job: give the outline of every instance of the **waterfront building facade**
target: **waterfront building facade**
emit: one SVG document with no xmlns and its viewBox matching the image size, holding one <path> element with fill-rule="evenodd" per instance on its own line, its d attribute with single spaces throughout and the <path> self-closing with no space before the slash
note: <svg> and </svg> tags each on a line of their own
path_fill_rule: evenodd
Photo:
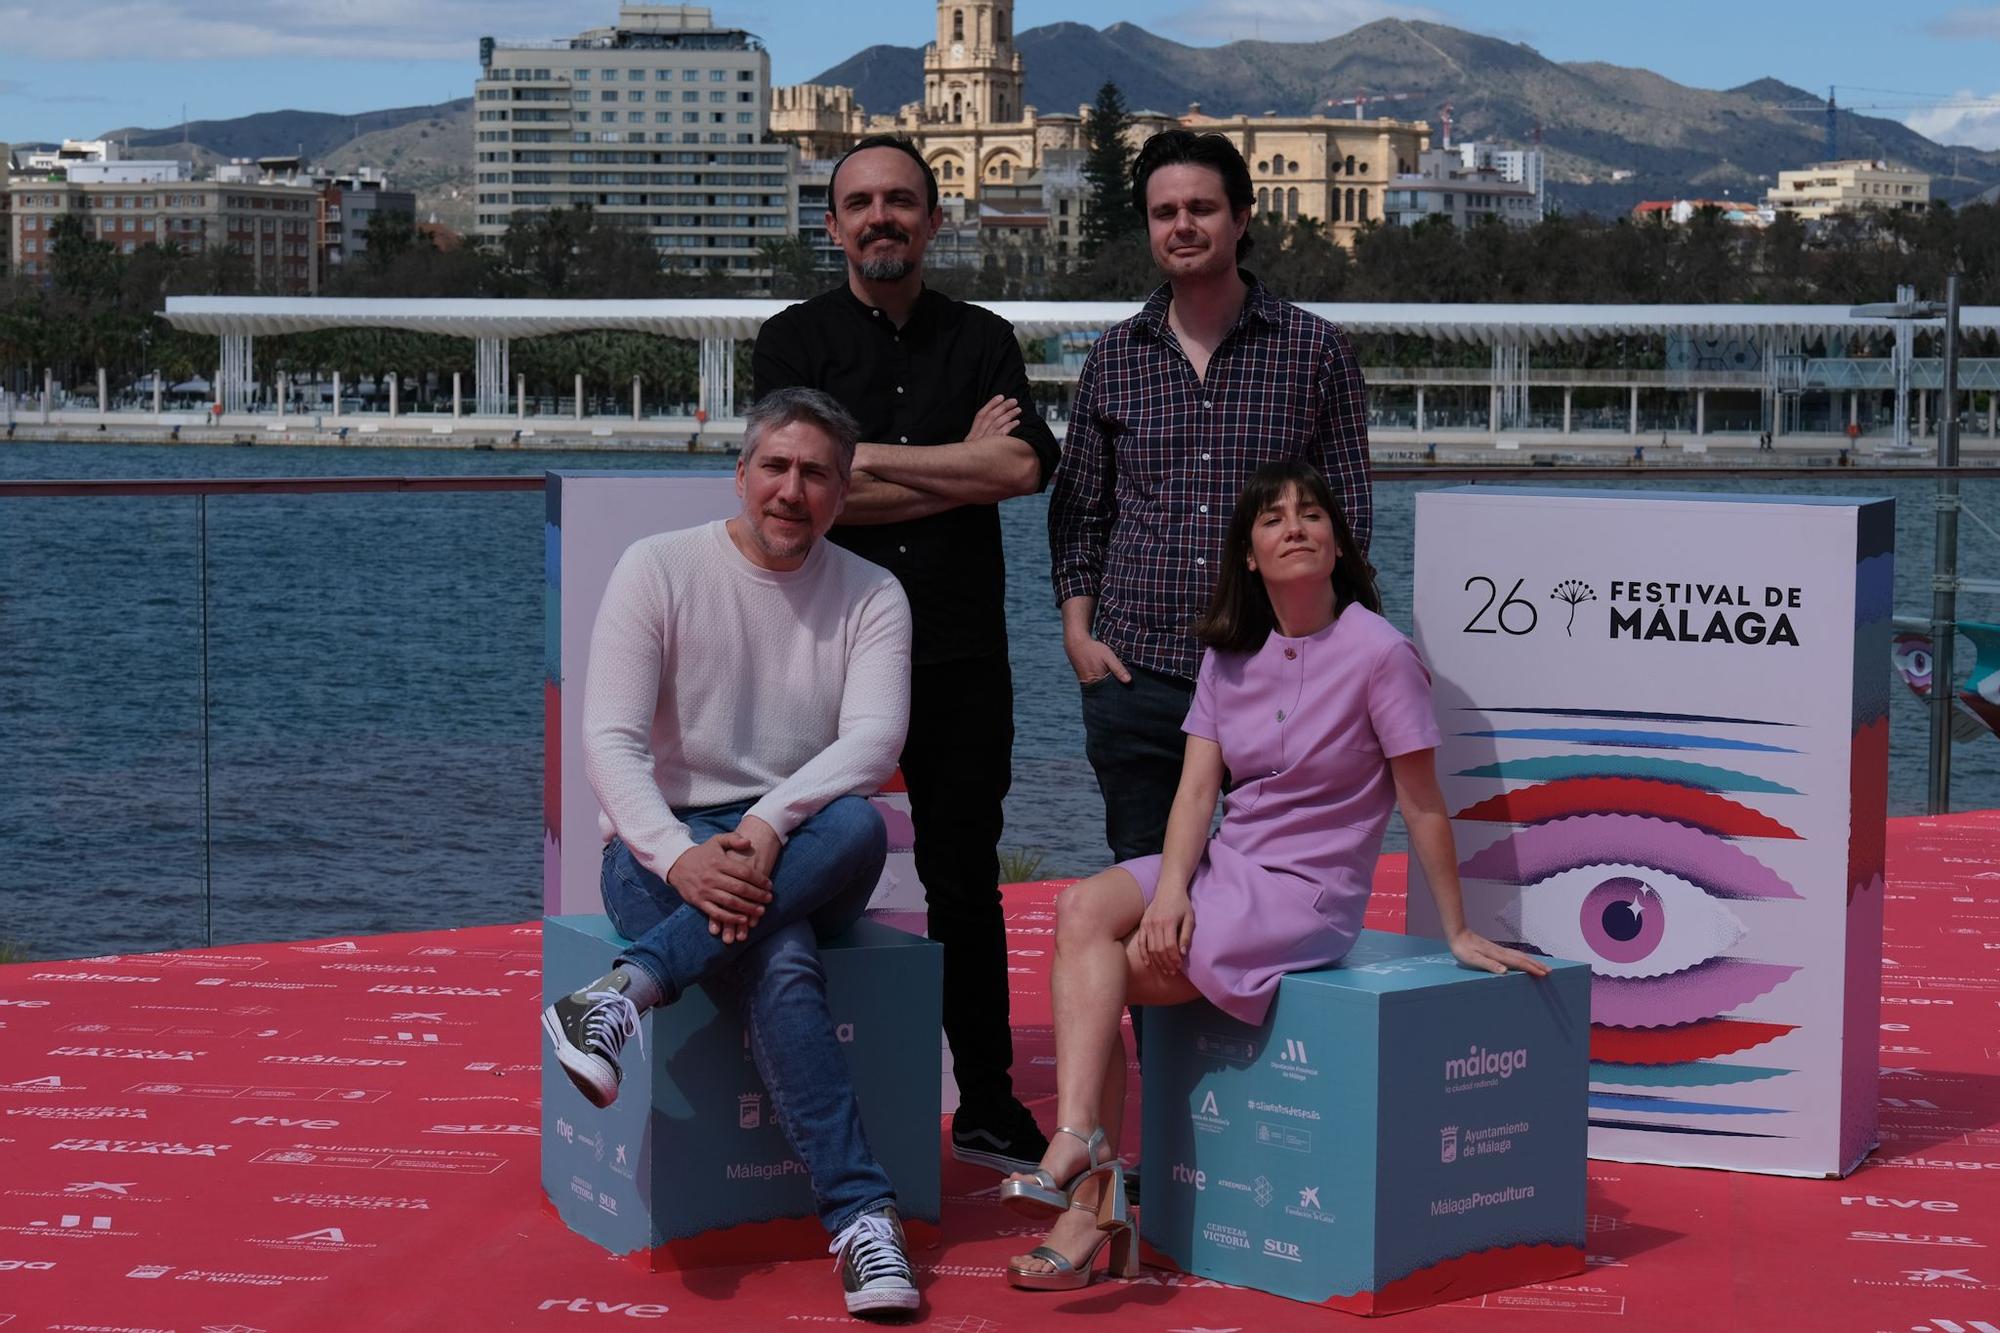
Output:
<svg viewBox="0 0 2000 1333">
<path fill-rule="evenodd" d="M 758 246 L 793 234 L 798 210 L 791 145 L 770 138 L 770 60 L 761 40 L 742 30 L 715 27 L 711 9 L 692 5 L 622 4 L 616 25 L 545 43 L 504 43 L 482 38 L 475 104 L 476 239 L 497 242 L 517 216 L 588 206 L 602 223 L 635 229 L 647 236 L 665 265 L 749 274 L 762 270 Z"/>
<path fill-rule="evenodd" d="M 1847 160 L 1815 164 L 1800 170 L 1780 171 L 1777 185 L 1767 193 L 1766 202 L 1774 211 L 1787 213 L 1806 221 L 1821 220 L 1838 214 L 1873 210 L 1896 211 L 1919 211 L 1927 207 L 1930 199 L 1930 177 L 1925 173 L 1879 160 Z"/>
<path fill-rule="evenodd" d="M 66 216 L 81 217 L 86 234 L 111 245 L 119 253 L 130 254 L 145 244 L 175 245 L 190 255 L 227 247 L 245 256 L 258 289 L 280 294 L 316 294 L 320 278 L 313 245 L 317 195 L 296 184 L 182 179 L 177 161 L 154 173 L 129 180 L 52 179 L 33 175 L 16 176 L 8 183 L 11 246 L 18 274 L 48 279 L 57 223 Z"/>
<path fill-rule="evenodd" d="M 916 99 L 889 113 L 869 115 L 849 88 L 807 84 L 774 89 L 770 131 L 795 146 L 803 159 L 836 158 L 867 133 L 894 132 L 911 137 L 937 175 L 942 196 L 977 204 L 994 194 L 1009 202 L 1003 211 L 1017 213 L 1024 180 L 1045 179 L 1051 155 L 1080 154 L 1087 148 L 1088 105 L 1072 113 L 1044 114 L 1024 103 L 1025 74 L 1021 55 L 1013 45 L 1013 0 L 936 0 L 936 38 L 924 48 L 922 85 Z M 1261 212 L 1319 220 L 1336 242 L 1349 247 L 1360 227 L 1379 216 L 1380 191 L 1392 175 L 1412 170 L 1429 143 L 1428 124 L 1380 119 L 1357 121 L 1318 116 L 1207 116 L 1196 103 L 1183 114 L 1136 110 L 1126 137 L 1134 147 L 1162 129 L 1179 126 L 1228 136 L 1251 164 Z M 1046 210 L 1043 233 L 1050 255 L 1061 264 L 1078 244 L 1086 190 L 1071 191 L 1066 168 L 1038 205 Z M 1003 244 L 1013 242 L 1014 223 L 1003 219 L 985 230 Z"/>
</svg>

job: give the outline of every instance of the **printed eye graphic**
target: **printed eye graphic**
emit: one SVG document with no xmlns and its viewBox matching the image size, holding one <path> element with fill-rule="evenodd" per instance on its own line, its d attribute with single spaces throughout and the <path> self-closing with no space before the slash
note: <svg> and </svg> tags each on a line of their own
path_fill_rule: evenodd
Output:
<svg viewBox="0 0 2000 1333">
<path fill-rule="evenodd" d="M 1707 961 L 1738 943 L 1746 932 L 1740 920 L 1721 902 L 1688 880 L 1650 866 L 1617 864 L 1578 867 L 1539 881 L 1498 914 L 1500 927 L 1554 955 L 1588 961 L 1599 977 L 1646 978 L 1665 976 Z"/>
<path fill-rule="evenodd" d="M 1913 635 L 1897 635 L 1892 644 L 1892 664 L 1905 684 L 1920 694 L 1927 694 L 1930 688 L 1933 668 L 1933 655 L 1931 641 L 1927 636 Z"/>
<path fill-rule="evenodd" d="M 1500 914 L 1499 926 L 1538 950 L 1590 962 L 1597 979 L 1593 987 L 1592 1020 L 1599 1025 L 1650 1028 L 1715 1017 L 1767 993 L 1798 970 L 1792 966 L 1718 956 L 1746 939 L 1745 925 L 1723 904 L 1727 900 L 1799 899 L 1797 891 L 1760 862 L 1730 842 L 1682 824 L 1642 815 L 1590 814 L 1558 818 L 1520 829 L 1468 858 L 1461 870 L 1467 877 L 1513 884 L 1522 891 Z"/>
</svg>

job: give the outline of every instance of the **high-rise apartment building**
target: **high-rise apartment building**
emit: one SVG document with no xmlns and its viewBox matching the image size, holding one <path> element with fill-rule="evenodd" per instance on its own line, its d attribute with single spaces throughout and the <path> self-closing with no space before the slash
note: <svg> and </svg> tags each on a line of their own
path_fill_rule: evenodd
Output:
<svg viewBox="0 0 2000 1333">
<path fill-rule="evenodd" d="M 475 95 L 476 215 L 473 236 L 497 241 L 517 216 L 588 205 L 601 222 L 638 229 L 648 237 L 666 265 L 743 272 L 759 271 L 758 246 L 791 233 L 797 209 L 792 146 L 769 139 L 770 61 L 761 41 L 745 31 L 715 27 L 710 8 L 690 5 L 623 4 L 616 25 L 545 43 L 502 43 L 482 38 Z"/>
</svg>

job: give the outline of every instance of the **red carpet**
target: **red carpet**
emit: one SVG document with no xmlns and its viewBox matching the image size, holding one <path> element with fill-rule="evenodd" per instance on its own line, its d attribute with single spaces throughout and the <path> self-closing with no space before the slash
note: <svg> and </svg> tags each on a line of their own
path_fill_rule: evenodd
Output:
<svg viewBox="0 0 2000 1333">
<path fill-rule="evenodd" d="M 830 1261 L 652 1276 L 601 1255 L 541 1211 L 537 1186 L 538 925 L 0 967 L 0 1330 L 178 1330 L 182 1333 L 285 1333 L 290 1330 L 668 1327 L 721 1331 L 846 1322 Z M 1882 1048 L 1884 1148 L 1847 1182 L 1809 1181 L 1605 1164 L 1592 1166 L 1590 1272 L 1576 1279 L 1393 1318 L 1396 1329 L 1809 1329 L 1819 1333 L 2000 1333 L 2000 812 L 1892 823 Z M 992 1202 L 993 1176 L 946 1162 L 945 1243 L 919 1255 L 925 1326 L 961 1333 L 1043 1330 L 1050 1314 L 1092 1312 L 1091 1329 L 1252 1330 L 1347 1326 L 1352 1317 L 1167 1274 L 1053 1298 L 1010 1291 L 999 1275 L 1033 1235 Z M 1051 1081 L 1046 988 L 1051 885 L 1010 888 L 1020 1080 L 1046 1113 Z M 1384 861 L 1371 926 L 1401 926 L 1403 864 Z"/>
</svg>

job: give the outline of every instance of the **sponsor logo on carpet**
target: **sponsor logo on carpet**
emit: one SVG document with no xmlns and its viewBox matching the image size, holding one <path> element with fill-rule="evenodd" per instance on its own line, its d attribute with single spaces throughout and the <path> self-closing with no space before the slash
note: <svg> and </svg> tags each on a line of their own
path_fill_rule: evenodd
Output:
<svg viewBox="0 0 2000 1333">
<path fill-rule="evenodd" d="M 50 1056 L 157 1061 L 190 1062 L 207 1055 L 207 1051 L 172 1051 L 138 1048 L 87 1046 L 60 1046 L 47 1052 Z"/>
<path fill-rule="evenodd" d="M 253 1237 L 246 1240 L 248 1244 L 264 1249 L 295 1252 L 324 1253 L 348 1253 L 378 1248 L 374 1242 L 350 1241 L 341 1226 L 329 1226 L 278 1238 Z"/>
<path fill-rule="evenodd" d="M 1983 1244 L 1970 1237 L 1938 1234 L 1859 1230 L 1849 1232 L 1849 1240 L 1861 1242 L 1909 1244 L 1943 1247 L 1986 1248 Z"/>
<path fill-rule="evenodd" d="M 50 1146 L 50 1151 L 94 1152 L 116 1154 L 214 1157 L 229 1150 L 233 1144 L 200 1142 L 192 1144 L 176 1141 L 144 1141 L 116 1139 L 72 1138 L 58 1141 Z"/>
<path fill-rule="evenodd" d="M 37 1107 L 10 1108 L 4 1113 L 8 1116 L 52 1120 L 149 1119 L 146 1108 L 111 1106 L 66 1107 Z"/>
<path fill-rule="evenodd" d="M 658 1319 L 668 1314 L 669 1308 L 666 1304 L 595 1300 L 588 1298 L 551 1298 L 541 1302 L 536 1308 L 541 1311 L 557 1311 L 582 1314 L 594 1314 L 643 1319 Z"/>
<path fill-rule="evenodd" d="M 272 1196 L 272 1203 L 328 1208 L 344 1208 L 399 1211 L 430 1210 L 431 1205 L 427 1199 L 419 1197 L 383 1196 L 310 1192 L 296 1192 Z"/>
<path fill-rule="evenodd" d="M 0 1084 L 0 1092 L 31 1093 L 54 1093 L 68 1091 L 82 1091 L 77 1085 L 65 1085 L 60 1076 L 53 1075 Z"/>
<path fill-rule="evenodd" d="M 403 1067 L 408 1062 L 398 1059 L 355 1057 L 321 1054 L 305 1055 L 268 1055 L 259 1058 L 259 1064 L 359 1067 Z"/>
<path fill-rule="evenodd" d="M 367 987 L 367 993 L 418 996 L 468 997 L 501 997 L 512 993 L 512 988 L 475 987 L 424 985 L 376 984 Z"/>
<path fill-rule="evenodd" d="M 327 1130 L 339 1127 L 341 1122 L 333 1119 L 296 1118 L 268 1116 L 238 1116 L 229 1121 L 230 1126 L 250 1126 L 315 1130 Z"/>
<path fill-rule="evenodd" d="M 124 1090 L 128 1094 L 274 1102 L 281 1101 L 299 1101 L 369 1103 L 379 1102 L 391 1095 L 385 1091 L 356 1088 L 329 1088 L 217 1084 L 152 1081 L 134 1085 Z"/>
<path fill-rule="evenodd" d="M 163 979 L 155 976 L 131 976 L 118 974 L 37 972 L 30 974 L 30 980 L 88 983 L 118 984 L 122 983 L 139 984 L 157 984 Z"/>
<path fill-rule="evenodd" d="M 423 1131 L 428 1134 L 460 1135 L 540 1136 L 540 1128 L 534 1125 L 505 1123 L 448 1123 L 434 1125 Z"/>
</svg>

